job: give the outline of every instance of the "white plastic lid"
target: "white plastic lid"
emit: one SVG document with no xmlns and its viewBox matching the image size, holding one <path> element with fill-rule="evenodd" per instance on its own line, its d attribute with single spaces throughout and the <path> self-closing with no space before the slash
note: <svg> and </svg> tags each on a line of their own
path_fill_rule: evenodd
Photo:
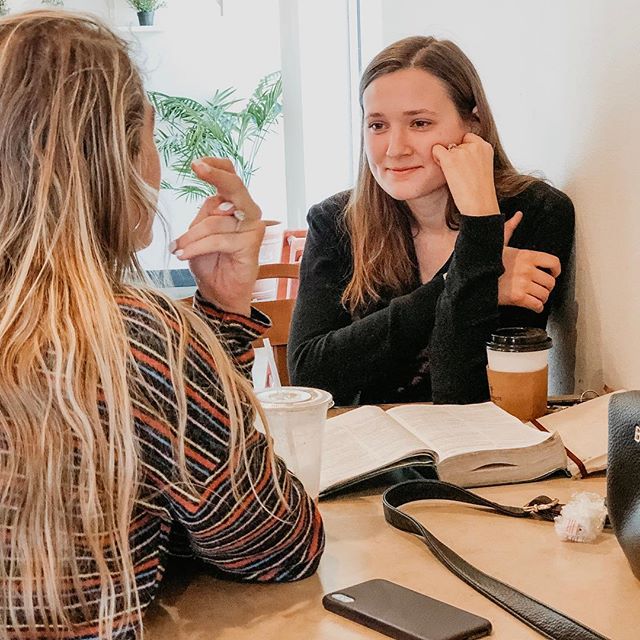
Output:
<svg viewBox="0 0 640 640">
<path fill-rule="evenodd" d="M 265 409 L 280 409 L 289 411 L 305 410 L 326 403 L 332 407 L 333 403 L 331 394 L 326 391 L 314 388 L 300 387 L 291 387 L 286 387 L 267 389 L 256 394 L 257 398 Z"/>
</svg>

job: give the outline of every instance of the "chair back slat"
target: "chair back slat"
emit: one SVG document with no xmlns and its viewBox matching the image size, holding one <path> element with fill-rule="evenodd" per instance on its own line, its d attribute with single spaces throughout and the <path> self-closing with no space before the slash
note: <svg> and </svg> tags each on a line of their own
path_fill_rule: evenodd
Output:
<svg viewBox="0 0 640 640">
<path fill-rule="evenodd" d="M 252 305 L 270 317 L 273 325 L 267 332 L 264 337 L 268 338 L 272 346 L 280 380 L 283 385 L 290 384 L 287 366 L 287 346 L 291 320 L 295 303 L 294 297 L 276 300 L 254 301 Z M 300 263 L 276 263 L 260 265 L 258 279 L 278 278 L 295 280 L 299 280 Z M 263 345 L 262 338 L 253 342 L 255 348 Z"/>
<path fill-rule="evenodd" d="M 299 263 L 274 263 L 272 264 L 263 264 L 259 266 L 258 280 L 263 279 L 281 278 L 298 279 L 300 267 Z"/>
</svg>

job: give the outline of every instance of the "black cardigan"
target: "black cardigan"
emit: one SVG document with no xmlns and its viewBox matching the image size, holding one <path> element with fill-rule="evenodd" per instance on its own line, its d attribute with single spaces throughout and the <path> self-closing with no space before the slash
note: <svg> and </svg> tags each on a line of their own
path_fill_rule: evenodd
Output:
<svg viewBox="0 0 640 640">
<path fill-rule="evenodd" d="M 480 402 L 488 399 L 485 342 L 493 329 L 502 326 L 545 326 L 558 284 L 541 314 L 517 307 L 497 307 L 497 281 L 502 272 L 503 222 L 520 209 L 524 216 L 512 237 L 510 246 L 547 252 L 557 256 L 565 271 L 573 242 L 574 208 L 567 195 L 542 182 L 530 186 L 520 194 L 500 201 L 501 215 L 482 217 L 461 216 L 460 230 L 452 256 L 430 282 L 421 285 L 416 261 L 414 283 L 404 294 L 378 304 L 360 318 L 353 318 L 339 301 L 352 273 L 351 243 L 343 221 L 343 212 L 350 192 L 339 193 L 312 207 L 308 215 L 308 234 L 302 261 L 300 287 L 289 336 L 288 363 L 292 384 L 324 388 L 332 393 L 336 404 L 364 404 L 421 401 L 448 403 Z"/>
</svg>

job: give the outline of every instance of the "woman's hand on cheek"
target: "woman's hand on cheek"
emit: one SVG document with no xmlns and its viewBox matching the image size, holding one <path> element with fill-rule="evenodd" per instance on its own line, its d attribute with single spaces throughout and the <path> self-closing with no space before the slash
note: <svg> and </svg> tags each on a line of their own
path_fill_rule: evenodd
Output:
<svg viewBox="0 0 640 640">
<path fill-rule="evenodd" d="M 493 169 L 493 147 L 479 136 L 468 132 L 460 145 L 452 145 L 448 148 L 440 144 L 433 145 L 432 156 L 442 170 L 455 203 L 461 214 L 471 216 L 483 216 L 499 214 L 499 207 L 495 189 Z"/>
<path fill-rule="evenodd" d="M 206 199 L 187 231 L 173 242 L 170 250 L 181 260 L 187 260 L 196 280 L 200 294 L 226 311 L 248 315 L 253 290 L 258 271 L 258 256 L 266 225 L 261 220 L 261 211 L 251 198 L 246 188 L 228 160 L 208 158 L 194 163 L 193 168 L 198 177 L 216 187 L 218 195 Z M 244 218 L 240 223 L 237 217 Z"/>
</svg>

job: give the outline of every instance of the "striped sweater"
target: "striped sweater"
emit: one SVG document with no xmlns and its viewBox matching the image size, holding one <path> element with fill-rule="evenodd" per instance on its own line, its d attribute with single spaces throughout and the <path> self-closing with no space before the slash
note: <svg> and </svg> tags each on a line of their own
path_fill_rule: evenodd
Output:
<svg viewBox="0 0 640 640">
<path fill-rule="evenodd" d="M 309 576 L 316 570 L 324 545 L 324 532 L 319 512 L 296 478 L 290 475 L 282 461 L 277 458 L 277 476 L 291 510 L 285 508 L 279 499 L 267 455 L 266 439 L 252 425 L 252 415 L 247 419 L 246 440 L 247 455 L 252 469 L 255 494 L 246 476 L 238 478 L 239 498 L 232 492 L 228 461 L 229 417 L 213 360 L 204 344 L 194 337 L 187 346 L 184 383 L 187 400 L 187 420 L 185 446 L 187 470 L 199 487 L 197 495 L 178 480 L 178 470 L 170 440 L 176 435 L 176 394 L 170 379 L 166 343 L 161 329 L 146 303 L 137 298 L 119 297 L 118 302 L 124 318 L 132 353 L 145 380 L 153 394 L 152 403 L 168 420 L 160 420 L 140 406 L 134 407 L 142 468 L 142 485 L 130 528 L 130 539 L 139 597 L 143 610 L 153 600 L 162 578 L 167 555 L 194 556 L 213 566 L 223 575 L 240 580 L 264 582 L 294 581 Z M 221 311 L 196 294 L 193 307 L 214 329 L 243 373 L 249 377 L 253 359 L 252 341 L 270 327 L 268 318 L 255 309 L 250 318 Z M 98 637 L 97 619 L 86 620 L 79 607 L 70 606 L 77 611 L 74 631 L 63 638 L 90 640 Z M 83 591 L 89 603 L 95 603 L 100 595 L 96 573 L 82 575 Z M 138 636 L 138 630 L 131 624 L 114 638 L 132 640 Z M 130 619 L 130 612 L 121 611 L 123 621 Z M 9 637 L 14 637 L 15 630 L 9 630 Z M 40 638 L 49 637 L 44 631 Z"/>
</svg>

